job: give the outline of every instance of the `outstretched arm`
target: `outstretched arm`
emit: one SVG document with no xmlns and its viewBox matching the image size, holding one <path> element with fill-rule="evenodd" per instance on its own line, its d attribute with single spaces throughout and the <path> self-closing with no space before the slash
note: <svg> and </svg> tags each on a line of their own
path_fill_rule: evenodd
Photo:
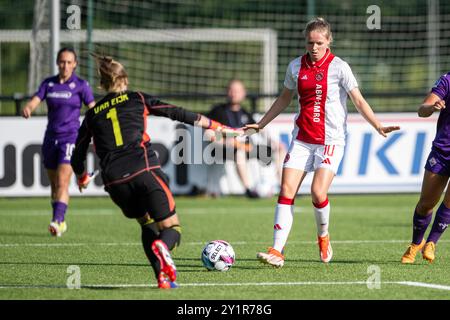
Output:
<svg viewBox="0 0 450 320">
<path fill-rule="evenodd" d="M 159 116 L 167 117 L 174 120 L 204 128 L 205 129 L 210 129 L 220 133 L 223 135 L 231 136 L 229 135 L 235 136 L 243 134 L 243 131 L 241 129 L 237 129 L 231 128 L 216 121 L 212 120 L 205 116 L 198 113 L 192 112 L 183 108 L 163 102 L 159 100 L 148 95 L 143 94 L 143 98 L 145 99 L 145 104 L 149 112 L 154 115 Z"/>
<path fill-rule="evenodd" d="M 37 108 L 41 101 L 41 99 L 37 96 L 33 96 L 32 98 L 25 106 L 22 110 L 22 116 L 27 119 L 30 117 L 31 117 L 32 112 Z"/>
<path fill-rule="evenodd" d="M 439 111 L 443 109 L 445 109 L 446 105 L 445 106 L 445 101 L 440 98 L 439 96 L 434 93 L 430 93 L 425 99 L 421 106 L 419 107 L 418 112 L 419 117 L 428 117 L 432 115 L 435 111 Z"/>
<path fill-rule="evenodd" d="M 355 88 L 348 93 L 353 103 L 358 111 L 370 125 L 372 125 L 378 133 L 384 137 L 387 137 L 387 134 L 393 131 L 399 130 L 401 128 L 398 126 L 389 126 L 385 127 L 379 122 L 370 106 L 364 98 L 358 88 Z"/>
<path fill-rule="evenodd" d="M 294 90 L 291 90 L 285 87 L 284 88 L 281 93 L 269 109 L 258 123 L 254 124 L 250 124 L 246 125 L 246 130 L 253 129 L 257 131 L 262 129 L 281 113 L 282 111 L 286 109 L 291 102 L 294 94 Z"/>
</svg>

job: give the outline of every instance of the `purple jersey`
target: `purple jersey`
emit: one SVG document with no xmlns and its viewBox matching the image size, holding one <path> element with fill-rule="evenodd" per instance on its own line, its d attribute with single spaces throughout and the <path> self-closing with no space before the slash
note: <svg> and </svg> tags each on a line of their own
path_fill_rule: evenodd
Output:
<svg viewBox="0 0 450 320">
<path fill-rule="evenodd" d="M 433 149 L 439 151 L 439 153 L 449 161 L 450 161 L 450 72 L 440 77 L 433 87 L 431 92 L 435 94 L 445 101 L 447 108 L 440 111 L 440 113 L 437 124 L 436 136 L 433 142 Z"/>
<path fill-rule="evenodd" d="M 77 136 L 77 132 L 80 125 L 79 119 L 80 115 L 80 111 L 83 103 L 87 105 L 94 101 L 93 93 L 87 81 L 83 80 L 74 73 L 65 83 L 59 83 L 59 76 L 49 77 L 43 81 L 35 95 L 41 100 L 46 100 L 48 108 L 48 120 L 46 136 L 56 138 L 71 136 Z"/>
</svg>

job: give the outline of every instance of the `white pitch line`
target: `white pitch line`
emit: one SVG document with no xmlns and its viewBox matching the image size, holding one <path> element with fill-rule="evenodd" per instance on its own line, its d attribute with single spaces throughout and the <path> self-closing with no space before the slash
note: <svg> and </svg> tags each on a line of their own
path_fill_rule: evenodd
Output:
<svg viewBox="0 0 450 320">
<path fill-rule="evenodd" d="M 306 282 L 259 282 L 237 283 L 179 283 L 180 287 L 242 287 L 265 286 L 329 286 L 342 285 L 346 286 L 359 285 L 367 285 L 367 281 L 340 281 L 316 282 L 308 281 Z M 388 281 L 384 282 L 381 282 L 380 285 L 400 285 L 416 287 L 420 287 L 439 290 L 450 291 L 450 286 L 435 284 L 418 282 L 400 281 Z M 85 289 L 126 288 L 146 288 L 155 287 L 155 284 L 91 284 L 87 285 L 81 285 L 81 288 Z M 66 286 L 58 285 L 0 285 L 0 289 L 66 289 Z"/>
<path fill-rule="evenodd" d="M 116 243 L 111 243 L 0 243 L 0 248 L 15 247 L 71 247 L 94 246 L 139 246 L 143 245 L 139 242 L 122 242 Z M 382 244 L 409 243 L 411 240 L 335 240 L 331 242 L 334 244 Z M 233 241 L 232 244 L 235 245 L 262 245 L 267 244 L 267 242 L 257 241 Z M 289 244 L 316 244 L 316 241 L 297 241 L 289 241 Z M 182 242 L 182 245 L 202 245 L 206 244 L 206 242 Z M 443 243 L 449 243 L 450 240 L 443 239 L 438 242 Z"/>
<path fill-rule="evenodd" d="M 365 214 L 392 211 L 398 212 L 401 211 L 410 211 L 411 207 L 403 207 L 381 206 L 370 208 L 361 206 L 359 207 L 335 207 L 332 209 L 332 213 L 344 214 L 348 213 L 350 214 L 361 213 Z M 197 208 L 188 208 L 184 209 L 180 208 L 176 211 L 181 215 L 185 214 L 190 215 L 202 215 L 206 214 L 210 215 L 221 214 L 237 214 L 242 215 L 243 213 L 241 208 L 232 208 L 234 207 L 223 208 L 199 207 Z M 48 210 L 22 209 L 6 209 L 0 208 L 0 216 L 46 216 L 50 214 Z M 90 215 L 94 216 L 101 215 L 122 215 L 118 209 L 89 209 L 72 209 L 69 213 L 75 216 L 80 215 Z M 262 206 L 264 207 L 245 208 L 245 214 L 273 214 L 275 206 Z M 312 207 L 306 206 L 299 206 L 295 208 L 295 213 L 298 214 L 309 213 L 312 209 Z"/>
<path fill-rule="evenodd" d="M 275 209 L 275 205 L 273 206 L 267 206 L 248 208 L 243 209 L 230 207 L 226 208 L 210 208 L 206 207 L 179 209 L 176 211 L 180 214 L 196 215 L 209 214 L 231 214 L 235 213 L 240 215 L 245 214 L 265 214 L 269 213 L 273 214 Z M 364 206 L 352 207 L 333 207 L 330 213 L 349 214 L 362 213 L 364 214 L 386 212 L 401 212 L 405 211 L 407 212 L 411 211 L 411 207 L 405 207 L 381 206 L 373 207 L 369 208 Z M 307 213 L 312 212 L 312 206 L 298 206 L 294 209 L 296 214 L 303 214 Z"/>
<path fill-rule="evenodd" d="M 422 287 L 436 289 L 450 291 L 450 286 L 434 284 L 425 283 L 417 282 L 412 282 L 407 281 L 403 282 L 399 282 L 399 284 L 409 286 Z"/>
</svg>

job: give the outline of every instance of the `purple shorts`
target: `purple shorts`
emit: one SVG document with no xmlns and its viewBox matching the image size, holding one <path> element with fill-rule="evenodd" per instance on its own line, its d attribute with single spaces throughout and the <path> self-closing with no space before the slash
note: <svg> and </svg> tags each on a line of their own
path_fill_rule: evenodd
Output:
<svg viewBox="0 0 450 320">
<path fill-rule="evenodd" d="M 43 162 L 45 169 L 56 170 L 59 164 L 70 164 L 71 155 L 75 146 L 76 136 L 61 139 L 57 139 L 49 137 L 45 137 L 42 147 Z"/>
<path fill-rule="evenodd" d="M 432 150 L 429 155 L 425 165 L 425 169 L 433 173 L 440 175 L 449 177 L 450 175 L 450 162 L 442 155 L 436 150 L 432 149 Z"/>
</svg>

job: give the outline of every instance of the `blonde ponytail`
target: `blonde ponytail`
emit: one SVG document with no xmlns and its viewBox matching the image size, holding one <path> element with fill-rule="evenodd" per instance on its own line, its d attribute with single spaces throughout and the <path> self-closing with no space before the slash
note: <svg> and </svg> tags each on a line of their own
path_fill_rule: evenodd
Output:
<svg viewBox="0 0 450 320">
<path fill-rule="evenodd" d="M 100 88 L 108 92 L 119 92 L 124 86 L 128 85 L 128 76 L 126 71 L 122 64 L 115 60 L 109 56 L 101 55 L 94 53 L 90 54 L 96 59 L 97 65 L 97 70 L 100 77 Z"/>
</svg>

